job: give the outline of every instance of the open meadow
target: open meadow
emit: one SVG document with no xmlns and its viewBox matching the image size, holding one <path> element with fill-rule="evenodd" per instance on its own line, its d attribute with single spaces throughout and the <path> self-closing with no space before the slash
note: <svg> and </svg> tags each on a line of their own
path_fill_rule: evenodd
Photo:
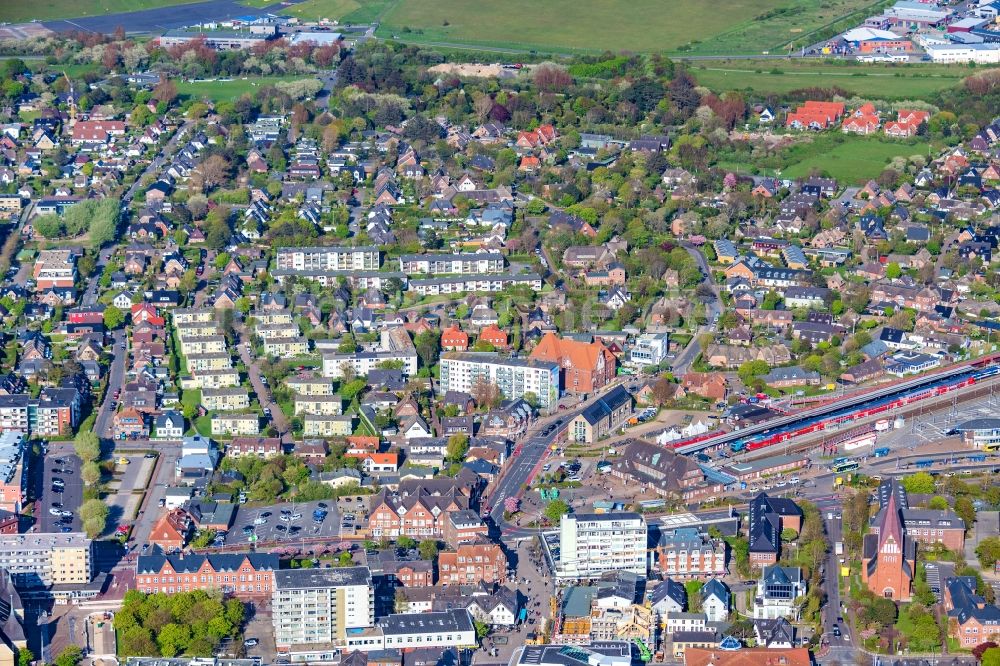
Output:
<svg viewBox="0 0 1000 666">
<path fill-rule="evenodd" d="M 930 64 L 913 64 L 881 65 L 841 61 L 836 62 L 812 60 L 750 60 L 703 63 L 697 62 L 690 64 L 690 70 L 699 84 L 719 93 L 734 90 L 751 92 L 758 95 L 770 93 L 783 94 L 793 90 L 815 87 L 838 87 L 858 96 L 882 99 L 919 99 L 959 84 L 970 72 L 967 67 Z"/>
<path fill-rule="evenodd" d="M 613 51 L 711 53 L 759 53 L 782 48 L 785 44 L 820 29 L 843 16 L 872 5 L 864 0 L 724 0 L 723 5 L 710 7 L 695 0 L 548 0 L 542 4 L 531 0 L 510 0 L 501 4 L 479 0 L 397 0 L 383 13 L 379 35 L 415 42 L 548 52 L 588 52 Z M 346 0 L 306 0 L 315 3 L 338 3 Z"/>
</svg>

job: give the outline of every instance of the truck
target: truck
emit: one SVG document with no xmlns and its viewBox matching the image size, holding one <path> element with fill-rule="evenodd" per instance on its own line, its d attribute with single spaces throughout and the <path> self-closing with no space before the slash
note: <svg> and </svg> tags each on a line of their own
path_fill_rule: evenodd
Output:
<svg viewBox="0 0 1000 666">
<path fill-rule="evenodd" d="M 838 540 L 835 544 L 835 554 L 839 556 L 843 555 L 844 551 L 843 542 L 839 541 Z"/>
</svg>

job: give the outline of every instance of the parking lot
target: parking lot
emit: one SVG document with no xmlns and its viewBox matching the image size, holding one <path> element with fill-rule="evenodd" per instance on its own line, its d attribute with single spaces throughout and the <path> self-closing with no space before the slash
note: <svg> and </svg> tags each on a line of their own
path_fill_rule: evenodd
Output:
<svg viewBox="0 0 1000 666">
<path fill-rule="evenodd" d="M 39 522 L 38 531 L 43 533 L 63 531 L 79 531 L 82 527 L 77 511 L 82 503 L 82 491 L 83 485 L 80 476 L 81 461 L 73 454 L 72 443 L 51 443 L 48 454 L 41 458 L 43 472 L 38 515 Z M 54 515 L 54 511 L 71 512 L 71 516 Z M 59 479 L 63 485 L 57 485 Z"/>
<path fill-rule="evenodd" d="M 225 546 L 254 542 L 259 544 L 266 543 L 292 542 L 303 539 L 319 539 L 338 540 L 349 531 L 344 529 L 344 520 L 335 500 L 331 500 L 300 503 L 287 503 L 261 507 L 241 507 L 237 509 L 233 524 L 225 538 Z M 321 522 L 315 521 L 313 514 L 318 509 L 323 509 L 328 513 Z"/>
</svg>

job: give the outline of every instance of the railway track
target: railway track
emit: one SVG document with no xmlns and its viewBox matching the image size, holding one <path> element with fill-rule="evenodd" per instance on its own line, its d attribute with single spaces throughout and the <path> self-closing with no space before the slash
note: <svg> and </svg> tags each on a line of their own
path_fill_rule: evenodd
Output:
<svg viewBox="0 0 1000 666">
<path fill-rule="evenodd" d="M 992 378 L 986 382 L 977 384 L 948 394 L 938 401 L 922 401 L 894 411 L 870 416 L 850 423 L 851 430 L 874 423 L 881 419 L 901 417 L 908 421 L 915 416 L 919 417 L 939 413 L 960 403 L 1000 393 L 1000 378 Z M 729 461 L 748 461 L 773 456 L 807 451 L 832 440 L 842 438 L 845 429 L 840 429 L 813 433 L 787 443 L 771 446 L 729 457 Z"/>
</svg>

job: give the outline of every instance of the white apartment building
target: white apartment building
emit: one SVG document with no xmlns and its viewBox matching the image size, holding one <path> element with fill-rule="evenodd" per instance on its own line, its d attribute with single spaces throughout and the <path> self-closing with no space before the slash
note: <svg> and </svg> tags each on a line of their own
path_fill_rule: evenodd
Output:
<svg viewBox="0 0 1000 666">
<path fill-rule="evenodd" d="M 333 271 L 342 270 L 378 270 L 380 266 L 380 252 L 377 247 L 371 246 L 361 247 L 323 247 L 279 248 L 277 252 L 276 261 L 276 269 Z"/>
<path fill-rule="evenodd" d="M 443 354 L 440 363 L 440 380 L 437 385 L 440 394 L 450 391 L 472 392 L 477 383 L 484 381 L 497 385 L 505 399 L 523 398 L 526 393 L 535 394 L 541 408 L 547 410 L 553 408 L 559 397 L 559 367 L 557 363 L 527 358 L 504 358 L 495 353 L 458 352 Z"/>
<path fill-rule="evenodd" d="M 630 352 L 629 362 L 633 365 L 641 368 L 661 363 L 666 358 L 669 347 L 669 334 L 665 333 L 644 333 L 637 339 Z"/>
<path fill-rule="evenodd" d="M 379 349 L 345 354 L 339 353 L 323 353 L 323 377 L 343 378 L 345 365 L 352 368 L 355 376 L 366 377 L 368 373 L 386 361 L 398 361 L 403 363 L 402 372 L 411 376 L 417 373 L 418 356 L 414 345 L 406 329 L 398 326 L 381 331 Z"/>
<path fill-rule="evenodd" d="M 421 274 L 479 274 L 502 273 L 505 268 L 505 261 L 503 255 L 497 252 L 478 253 L 432 254 L 401 255 L 400 260 L 400 270 L 408 275 Z"/>
<path fill-rule="evenodd" d="M 354 567 L 323 569 L 291 569 L 274 571 L 273 609 L 272 616 L 276 645 L 279 652 L 292 646 L 336 643 L 343 644 L 349 630 L 372 627 L 374 623 L 374 594 L 370 570 L 366 567 Z"/>
<path fill-rule="evenodd" d="M 603 514 L 580 513 L 563 515 L 560 525 L 560 549 L 556 575 L 562 579 L 588 579 L 597 578 L 607 571 L 627 571 L 642 576 L 647 576 L 647 545 L 648 531 L 646 521 L 640 514 L 628 512 Z"/>
</svg>

